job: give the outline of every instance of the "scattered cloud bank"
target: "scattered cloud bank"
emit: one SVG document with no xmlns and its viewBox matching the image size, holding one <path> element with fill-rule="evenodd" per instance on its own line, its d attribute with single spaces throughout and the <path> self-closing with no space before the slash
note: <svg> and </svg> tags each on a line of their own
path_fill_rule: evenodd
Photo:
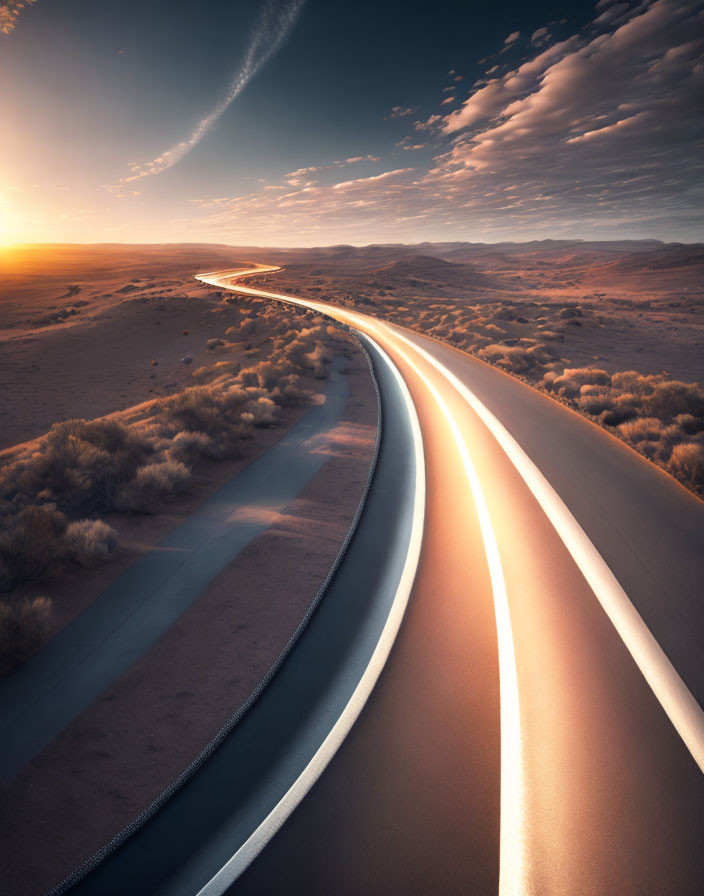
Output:
<svg viewBox="0 0 704 896">
<path fill-rule="evenodd" d="M 26 7 L 36 2 L 36 0 L 3 0 L 0 3 L 0 33 L 7 35 L 13 31 L 16 25 L 16 21 L 22 10 Z"/>
<path fill-rule="evenodd" d="M 527 56 L 519 65 L 491 66 L 469 91 L 457 95 L 459 106 L 448 111 L 447 89 L 439 96 L 437 111 L 422 121 L 409 121 L 410 134 L 396 143 L 397 150 L 421 149 L 414 131 L 421 131 L 435 160 L 427 170 L 410 169 L 386 160 L 379 174 L 322 186 L 309 177 L 320 168 L 303 168 L 289 174 L 284 188 L 194 204 L 204 213 L 192 223 L 206 231 L 232 237 L 253 227 L 277 240 L 347 233 L 349 239 L 383 231 L 399 239 L 450 235 L 492 239 L 583 233 L 605 236 L 693 233 L 704 226 L 704 0 L 655 0 L 634 6 L 601 0 L 592 21 L 582 32 L 556 40 L 550 36 L 554 23 L 532 32 Z M 414 112 L 413 107 L 398 106 L 386 117 L 408 119 Z M 509 47 L 519 38 L 516 32 L 508 37 Z"/>
<path fill-rule="evenodd" d="M 240 94 L 251 80 L 281 46 L 293 27 L 305 0 L 266 0 L 250 36 L 250 42 L 242 65 L 232 78 L 227 93 L 207 115 L 203 117 L 190 136 L 147 163 L 132 163 L 130 175 L 121 179 L 122 185 L 163 172 L 179 162 L 199 143 L 231 104 Z"/>
</svg>

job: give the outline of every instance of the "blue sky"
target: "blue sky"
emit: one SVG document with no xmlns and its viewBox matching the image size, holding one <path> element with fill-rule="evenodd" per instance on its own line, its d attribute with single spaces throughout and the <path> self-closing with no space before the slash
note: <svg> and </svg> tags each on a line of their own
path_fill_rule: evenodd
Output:
<svg viewBox="0 0 704 896">
<path fill-rule="evenodd" d="M 564 237 L 702 239 L 702 150 L 704 146 L 704 2 L 691 0 L 579 3 L 358 2 L 347 5 L 316 0 L 204 0 L 200 2 L 53 0 L 0 0 L 0 80 L 9 87 L 0 96 L 0 238 L 4 240 L 212 241 L 254 245 L 299 245 L 459 239 L 480 240 Z"/>
</svg>

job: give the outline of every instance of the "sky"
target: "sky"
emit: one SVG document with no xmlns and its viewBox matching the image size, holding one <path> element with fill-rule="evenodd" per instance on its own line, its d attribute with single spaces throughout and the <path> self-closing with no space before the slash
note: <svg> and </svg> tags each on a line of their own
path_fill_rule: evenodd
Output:
<svg viewBox="0 0 704 896">
<path fill-rule="evenodd" d="M 315 0 L 0 0 L 0 242 L 214 242 L 238 245 L 293 246 L 390 242 L 656 238 L 684 242 L 704 241 L 704 0 L 614 0 L 555 2 L 364 0 L 346 3 Z"/>
</svg>

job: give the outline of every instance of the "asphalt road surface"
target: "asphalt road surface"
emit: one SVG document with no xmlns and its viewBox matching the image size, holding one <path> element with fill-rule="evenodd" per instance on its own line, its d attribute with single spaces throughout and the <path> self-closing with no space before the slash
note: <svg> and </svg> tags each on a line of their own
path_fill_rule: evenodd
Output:
<svg viewBox="0 0 704 896">
<path fill-rule="evenodd" d="M 427 484 L 425 529 L 419 567 L 407 615 L 389 662 L 362 716 L 321 778 L 281 830 L 232 887 L 232 893 L 379 894 L 701 894 L 704 884 L 704 725 L 700 707 L 704 699 L 704 505 L 666 475 L 582 417 L 501 372 L 433 340 L 334 306 L 305 302 L 369 334 L 388 352 L 406 381 L 417 410 L 424 444 Z M 242 292 L 290 301 L 292 297 L 236 286 Z M 230 274 L 203 276 L 220 287 L 234 283 Z"/>
</svg>

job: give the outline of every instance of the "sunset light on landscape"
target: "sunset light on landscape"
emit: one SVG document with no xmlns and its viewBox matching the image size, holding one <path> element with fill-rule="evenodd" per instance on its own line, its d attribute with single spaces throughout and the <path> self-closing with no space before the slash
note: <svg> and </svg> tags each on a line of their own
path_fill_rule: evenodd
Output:
<svg viewBox="0 0 704 896">
<path fill-rule="evenodd" d="M 704 0 L 487 0 L 327 2 L 323 0 L 0 0 L 0 620 L 0 863 L 2 896 L 697 896 L 704 892 Z"/>
</svg>

